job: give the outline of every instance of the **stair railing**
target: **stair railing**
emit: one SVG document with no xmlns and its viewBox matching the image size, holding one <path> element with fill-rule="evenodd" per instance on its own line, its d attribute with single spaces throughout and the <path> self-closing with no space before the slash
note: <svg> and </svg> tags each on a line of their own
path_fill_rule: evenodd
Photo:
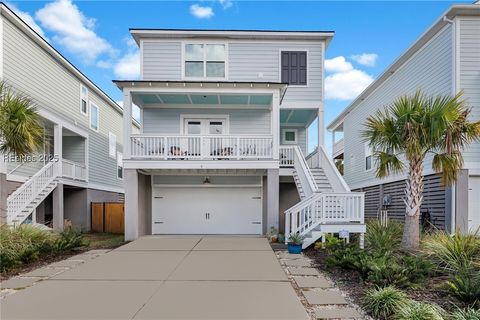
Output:
<svg viewBox="0 0 480 320">
<path fill-rule="evenodd" d="M 302 186 L 305 196 L 308 197 L 314 193 L 318 191 L 318 187 L 302 152 L 298 146 L 294 146 L 294 168 L 296 172 Z"/>
<path fill-rule="evenodd" d="M 58 170 L 59 162 L 53 161 L 47 164 L 34 175 L 30 178 L 16 190 L 7 198 L 7 204 L 8 220 L 11 221 L 31 203 L 58 175 Z"/>
</svg>

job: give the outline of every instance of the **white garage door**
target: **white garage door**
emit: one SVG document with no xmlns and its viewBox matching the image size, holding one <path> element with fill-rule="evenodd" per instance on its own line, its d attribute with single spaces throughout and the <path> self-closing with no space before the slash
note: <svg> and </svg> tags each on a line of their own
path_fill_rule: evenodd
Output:
<svg viewBox="0 0 480 320">
<path fill-rule="evenodd" d="M 480 176 L 469 176 L 469 192 L 468 196 L 469 202 L 468 225 L 469 230 L 475 230 L 480 227 Z"/>
<path fill-rule="evenodd" d="M 262 234 L 262 205 L 261 188 L 257 187 L 217 188 L 199 187 L 183 188 L 166 188 L 159 187 L 153 188 L 152 211 L 152 234 Z"/>
</svg>

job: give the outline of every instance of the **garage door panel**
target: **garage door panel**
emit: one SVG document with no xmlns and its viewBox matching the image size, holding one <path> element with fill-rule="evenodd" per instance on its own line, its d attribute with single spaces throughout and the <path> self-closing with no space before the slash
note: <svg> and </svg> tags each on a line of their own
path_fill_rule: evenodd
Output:
<svg viewBox="0 0 480 320">
<path fill-rule="evenodd" d="M 262 207 L 261 188 L 257 187 L 239 188 L 228 188 L 195 187 L 191 188 L 154 188 L 152 203 L 152 233 L 157 234 L 262 234 Z"/>
</svg>

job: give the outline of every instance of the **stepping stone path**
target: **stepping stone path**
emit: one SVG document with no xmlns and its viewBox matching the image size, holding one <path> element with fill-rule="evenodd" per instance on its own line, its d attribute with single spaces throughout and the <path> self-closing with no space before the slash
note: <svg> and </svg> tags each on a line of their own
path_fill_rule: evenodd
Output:
<svg viewBox="0 0 480 320">
<path fill-rule="evenodd" d="M 8 280 L 5 280 L 0 283 L 0 300 L 7 296 L 25 288 L 31 286 L 40 281 L 45 280 L 75 267 L 81 264 L 86 263 L 91 260 L 97 258 L 111 250 L 95 249 L 77 255 L 61 261 L 55 262 L 31 271 L 14 277 Z"/>
<path fill-rule="evenodd" d="M 323 319 L 368 319 L 359 310 L 361 309 L 353 303 L 349 302 L 345 294 L 335 287 L 334 283 L 330 280 L 318 270 L 312 266 L 312 261 L 303 254 L 294 255 L 284 251 L 276 251 L 276 255 L 285 271 L 306 310 L 312 320 Z"/>
</svg>

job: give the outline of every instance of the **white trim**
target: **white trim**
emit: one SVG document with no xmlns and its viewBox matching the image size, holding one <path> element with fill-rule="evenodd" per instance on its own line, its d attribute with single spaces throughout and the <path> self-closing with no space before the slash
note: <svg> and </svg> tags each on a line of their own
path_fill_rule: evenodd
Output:
<svg viewBox="0 0 480 320">
<path fill-rule="evenodd" d="M 144 79 L 143 61 L 144 59 L 144 45 L 143 40 L 140 40 L 139 44 L 140 58 L 140 79 Z"/>
<path fill-rule="evenodd" d="M 224 125 L 225 132 L 221 135 L 227 135 L 229 134 L 230 124 L 230 116 L 225 114 L 181 114 L 180 117 L 180 122 L 181 134 L 187 134 L 187 129 L 185 125 L 185 120 L 193 120 L 197 119 L 208 120 L 212 120 L 217 119 L 226 121 L 225 122 L 225 127 Z M 205 134 L 201 133 L 201 135 L 207 135 L 209 134 Z"/>
<path fill-rule="evenodd" d="M 265 109 L 269 110 L 271 106 L 269 105 L 256 105 L 258 104 L 253 105 L 231 104 L 219 104 L 215 105 L 201 104 L 149 104 L 141 108 L 141 110 L 146 109 L 162 109 L 160 108 L 169 109 L 200 109 L 223 109 L 221 110 L 230 109 L 254 109 L 256 110 L 261 109 Z"/>
<path fill-rule="evenodd" d="M 118 180 L 123 180 L 124 172 L 123 165 L 123 156 L 122 152 L 117 151 L 116 154 L 116 175 Z M 119 174 L 119 168 L 122 168 L 122 177 L 119 177 L 118 172 Z M 119 165 L 119 161 L 120 157 L 122 163 L 120 164 Z"/>
<path fill-rule="evenodd" d="M 280 105 L 281 109 L 314 109 L 323 108 L 323 102 L 321 101 L 296 101 L 292 102 L 285 102 Z"/>
<path fill-rule="evenodd" d="M 220 184 L 221 185 L 207 184 L 209 185 L 201 184 L 181 184 L 177 185 L 169 184 L 153 184 L 153 187 L 174 188 L 261 188 L 263 184 L 259 184 L 237 185 L 230 185 L 224 184 L 226 185 Z"/>
<path fill-rule="evenodd" d="M 293 48 L 279 48 L 279 54 L 278 52 L 279 61 L 278 65 L 279 69 L 278 70 L 279 74 L 278 79 L 279 82 L 282 82 L 282 76 L 281 55 L 283 51 L 288 52 L 286 51 L 293 52 L 306 52 L 306 85 L 288 85 L 289 88 L 307 88 L 310 86 L 309 71 L 309 49 L 305 49 L 300 47 L 297 47 Z"/>
<path fill-rule="evenodd" d="M 363 168 L 365 172 L 369 172 L 373 170 L 374 163 L 373 152 L 372 148 L 367 141 L 366 143 L 365 141 L 364 148 L 364 155 Z M 370 164 L 370 168 L 367 168 L 367 158 L 370 157 L 371 159 Z"/>
<path fill-rule="evenodd" d="M 294 145 L 298 144 L 298 129 L 294 128 L 285 128 L 281 130 L 282 132 L 282 139 L 281 144 L 284 145 Z M 285 138 L 285 136 L 287 132 L 293 132 L 295 136 L 295 140 L 293 141 L 287 141 Z"/>
<path fill-rule="evenodd" d="M 255 160 L 251 161 L 247 160 L 241 160 L 237 161 L 233 160 L 223 161 L 199 160 L 186 161 L 178 160 L 162 161 L 140 160 L 124 160 L 124 169 L 279 169 L 279 160 L 267 161 Z"/>
<path fill-rule="evenodd" d="M 88 189 L 92 189 L 106 191 L 120 193 L 124 193 L 124 189 L 120 187 L 116 187 L 103 185 L 94 183 L 88 183 L 87 187 Z"/>
<path fill-rule="evenodd" d="M 114 133 L 110 132 L 108 133 L 109 149 L 109 157 L 115 159 L 117 155 L 117 150 L 116 146 L 117 142 L 116 136 Z M 112 141 L 113 140 L 114 145 L 112 150 L 112 144 L 111 146 Z"/>
<path fill-rule="evenodd" d="M 181 79 L 183 80 L 198 81 L 196 80 L 220 81 L 224 81 L 229 79 L 228 69 L 230 64 L 228 63 L 229 57 L 229 49 L 228 42 L 224 41 L 198 40 L 182 40 L 181 43 Z M 185 74 L 185 60 L 186 56 L 185 52 L 185 48 L 187 44 L 201 44 L 204 46 L 203 55 L 203 71 L 204 77 L 187 77 Z M 214 44 L 224 45 L 225 49 L 224 71 L 225 75 L 224 77 L 207 77 L 206 72 L 206 66 L 207 62 L 206 57 L 206 45 L 216 45 Z"/>
<path fill-rule="evenodd" d="M 4 23 L 3 19 L 0 19 L 0 79 L 4 79 L 3 71 L 4 69 L 4 27 Z"/>
<path fill-rule="evenodd" d="M 461 70 L 460 59 L 460 39 L 461 35 L 460 28 L 461 30 L 460 23 L 461 19 L 455 17 L 452 27 L 453 31 L 452 32 L 452 36 L 454 43 L 454 47 L 452 48 L 453 52 L 452 54 L 454 58 L 454 69 L 452 70 L 452 74 L 454 77 L 453 82 L 454 90 L 453 95 L 456 95 L 460 90 L 460 74 Z"/>
<path fill-rule="evenodd" d="M 89 116 L 89 125 L 90 129 L 95 131 L 98 132 L 99 132 L 100 126 L 100 110 L 98 106 L 93 102 L 90 102 L 89 107 L 90 105 Z M 97 110 L 97 128 L 93 128 L 92 125 L 92 108 L 96 108 Z"/>
<path fill-rule="evenodd" d="M 56 124 L 60 124 L 65 128 L 87 139 L 89 135 L 88 130 L 87 130 L 79 126 L 76 120 L 68 119 L 63 118 L 60 114 L 55 114 L 48 110 L 44 108 L 39 108 L 38 110 L 38 114 L 42 117 Z M 72 122 L 67 122 L 70 121 Z"/>
<path fill-rule="evenodd" d="M 89 91 L 87 87 L 85 86 L 80 82 L 80 113 L 85 116 L 88 117 L 89 111 Z M 84 113 L 82 110 L 83 103 L 82 105 L 83 100 L 83 89 L 84 87 L 86 91 L 85 102 L 86 111 Z"/>
<path fill-rule="evenodd" d="M 321 105 L 323 109 L 323 102 L 325 99 L 325 54 L 326 48 L 325 42 L 322 42 L 321 47 L 321 53 L 322 57 L 321 58 L 322 63 L 321 72 L 321 95 L 322 103 Z"/>
</svg>

